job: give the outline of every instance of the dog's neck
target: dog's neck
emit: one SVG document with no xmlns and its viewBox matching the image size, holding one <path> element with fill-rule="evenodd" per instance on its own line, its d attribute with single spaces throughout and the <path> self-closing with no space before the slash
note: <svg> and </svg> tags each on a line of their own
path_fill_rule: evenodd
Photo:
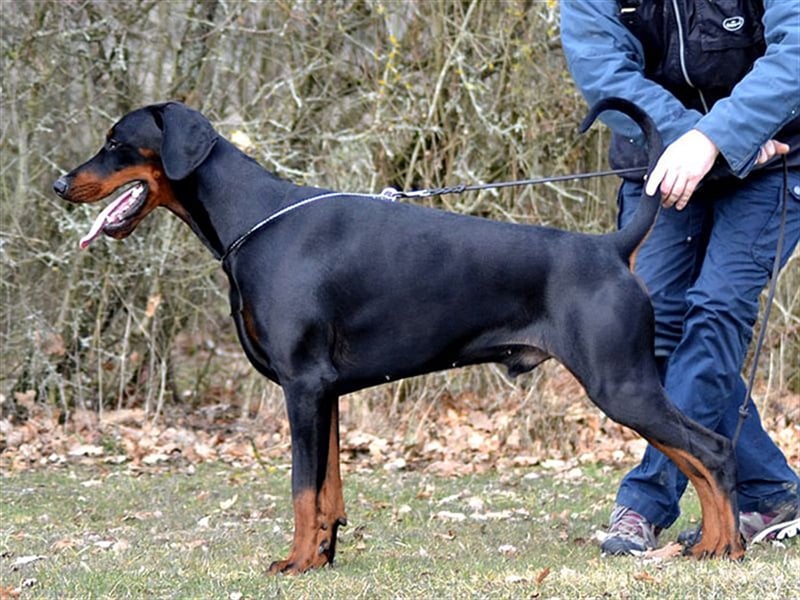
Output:
<svg viewBox="0 0 800 600">
<path fill-rule="evenodd" d="M 233 243 L 254 225 L 287 205 L 320 192 L 316 189 L 296 186 L 270 173 L 223 138 L 219 138 L 207 159 L 185 180 L 173 183 L 174 194 L 189 218 L 180 214 L 214 256 L 219 259 Z M 232 180 L 227 167 L 236 161 L 236 178 Z"/>
</svg>

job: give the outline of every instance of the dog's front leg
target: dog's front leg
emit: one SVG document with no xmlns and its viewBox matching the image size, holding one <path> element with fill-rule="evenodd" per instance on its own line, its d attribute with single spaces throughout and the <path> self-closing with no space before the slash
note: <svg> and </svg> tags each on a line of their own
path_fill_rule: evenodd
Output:
<svg viewBox="0 0 800 600">
<path fill-rule="evenodd" d="M 338 397 L 303 393 L 298 394 L 291 388 L 285 390 L 292 437 L 292 488 L 295 522 L 293 543 L 288 559 L 271 563 L 270 573 L 282 572 L 295 574 L 332 563 L 335 555 L 338 526 L 346 524 L 346 519 L 339 464 Z"/>
</svg>

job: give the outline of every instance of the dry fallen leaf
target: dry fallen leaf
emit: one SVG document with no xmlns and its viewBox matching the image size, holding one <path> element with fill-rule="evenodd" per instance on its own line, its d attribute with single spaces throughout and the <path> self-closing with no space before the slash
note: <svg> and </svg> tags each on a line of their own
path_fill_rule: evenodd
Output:
<svg viewBox="0 0 800 600">
<path fill-rule="evenodd" d="M 20 595 L 20 589 L 13 588 L 0 585 L 0 600 L 16 600 Z"/>
<path fill-rule="evenodd" d="M 646 559 L 665 560 L 671 559 L 682 555 L 683 551 L 683 546 L 676 542 L 670 542 L 661 548 L 652 550 L 648 550 L 642 553 L 641 557 Z"/>
<path fill-rule="evenodd" d="M 447 511 L 439 511 L 433 515 L 433 518 L 444 521 L 448 521 L 461 522 L 466 520 L 467 516 L 462 513 Z"/>
<path fill-rule="evenodd" d="M 498 552 L 505 556 L 512 556 L 518 553 L 518 549 L 514 545 L 510 544 L 504 544 L 498 547 Z"/>
<path fill-rule="evenodd" d="M 104 451 L 102 447 L 96 445 L 82 444 L 73 447 L 68 451 L 68 455 L 74 457 L 86 456 L 93 457 L 101 456 Z"/>
<path fill-rule="evenodd" d="M 538 573 L 535 579 L 535 580 L 537 584 L 541 584 L 547 577 L 550 573 L 551 571 L 549 567 L 545 567 Z"/>
<path fill-rule="evenodd" d="M 170 457 L 166 454 L 162 453 L 155 453 L 146 455 L 141 461 L 146 465 L 153 465 L 158 463 L 170 461 L 169 460 Z"/>
<path fill-rule="evenodd" d="M 31 555 L 25 556 L 17 557 L 14 562 L 11 566 L 12 571 L 16 570 L 29 564 L 42 560 L 46 559 L 47 557 L 43 555 Z"/>
<path fill-rule="evenodd" d="M 393 521 L 401 521 L 404 516 L 412 512 L 412 508 L 407 504 L 403 504 L 395 509 L 392 514 Z"/>
<path fill-rule="evenodd" d="M 109 550 L 115 545 L 115 541 L 111 540 L 98 540 L 93 545 L 103 550 Z"/>
<path fill-rule="evenodd" d="M 235 494 L 233 497 L 227 500 L 221 501 L 219 505 L 221 510 L 227 510 L 229 509 L 235 504 L 238 499 L 238 494 Z"/>
<path fill-rule="evenodd" d="M 400 471 L 406 469 L 407 465 L 407 461 L 402 457 L 398 457 L 387 461 L 383 466 L 384 471 L 395 472 Z"/>
<path fill-rule="evenodd" d="M 64 550 L 73 548 L 81 544 L 79 541 L 69 538 L 64 538 L 54 542 L 51 546 L 51 550 L 58 552 Z"/>
<path fill-rule="evenodd" d="M 138 511 L 133 513 L 127 514 L 123 516 L 122 521 L 132 521 L 130 520 L 142 521 L 153 518 L 157 519 L 163 517 L 163 513 L 159 509 L 154 511 Z"/>
</svg>

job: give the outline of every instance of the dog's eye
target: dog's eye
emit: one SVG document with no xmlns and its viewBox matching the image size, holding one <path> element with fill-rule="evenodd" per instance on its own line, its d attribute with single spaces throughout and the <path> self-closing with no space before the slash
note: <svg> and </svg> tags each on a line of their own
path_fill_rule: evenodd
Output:
<svg viewBox="0 0 800 600">
<path fill-rule="evenodd" d="M 108 139 L 105 145 L 105 149 L 110 151 L 113 150 L 117 149 L 119 146 L 119 142 L 113 139 Z"/>
</svg>

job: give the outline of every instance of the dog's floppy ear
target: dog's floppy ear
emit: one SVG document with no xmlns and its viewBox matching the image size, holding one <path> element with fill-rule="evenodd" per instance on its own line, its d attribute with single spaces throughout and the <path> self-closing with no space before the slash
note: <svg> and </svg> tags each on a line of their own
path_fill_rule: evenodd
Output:
<svg viewBox="0 0 800 600">
<path fill-rule="evenodd" d="M 162 131 L 161 158 L 167 177 L 172 180 L 182 180 L 192 173 L 208 156 L 217 140 L 218 136 L 208 120 L 200 113 L 178 102 L 169 102 L 157 106 L 154 114 L 157 123 Z"/>
</svg>

